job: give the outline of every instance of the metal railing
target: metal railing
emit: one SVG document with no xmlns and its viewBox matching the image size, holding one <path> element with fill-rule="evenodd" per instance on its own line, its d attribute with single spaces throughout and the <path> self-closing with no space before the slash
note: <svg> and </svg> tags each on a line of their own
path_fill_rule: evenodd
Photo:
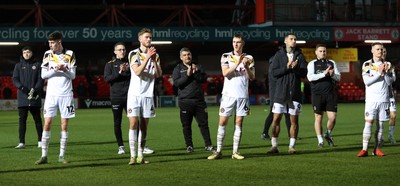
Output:
<svg viewBox="0 0 400 186">
<path fill-rule="evenodd" d="M 317 5 L 311 3 L 309 4 L 274 4 L 272 8 L 268 7 L 273 5 L 267 5 L 266 11 L 267 10 L 266 17 L 271 21 L 289 22 L 296 21 L 307 21 L 314 22 L 312 21 L 339 22 L 366 22 L 364 21 L 373 22 L 400 22 L 397 8 L 395 7 L 388 8 L 388 5 L 365 5 L 361 7 L 352 7 L 348 5 L 329 4 L 321 10 L 321 7 L 318 11 Z M 268 16 L 271 16 L 271 11 L 273 11 L 272 18 L 268 18 Z"/>
</svg>

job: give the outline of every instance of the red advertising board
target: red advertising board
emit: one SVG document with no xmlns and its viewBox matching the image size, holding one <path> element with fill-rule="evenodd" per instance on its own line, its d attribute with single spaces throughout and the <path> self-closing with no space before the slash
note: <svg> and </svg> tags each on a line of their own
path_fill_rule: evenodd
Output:
<svg viewBox="0 0 400 186">
<path fill-rule="evenodd" d="M 334 30 L 334 37 L 335 41 L 354 41 L 375 40 L 391 40 L 392 42 L 400 40 L 399 32 L 399 28 L 387 27 L 335 27 Z"/>
</svg>

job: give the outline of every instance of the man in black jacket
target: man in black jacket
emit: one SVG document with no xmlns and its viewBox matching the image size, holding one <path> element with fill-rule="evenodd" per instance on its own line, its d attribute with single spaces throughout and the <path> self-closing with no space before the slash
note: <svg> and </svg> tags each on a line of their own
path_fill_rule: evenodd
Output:
<svg viewBox="0 0 400 186">
<path fill-rule="evenodd" d="M 110 96 L 114 121 L 114 131 L 117 142 L 119 147 L 118 154 L 123 154 L 125 153 L 121 127 L 123 109 L 126 113 L 126 106 L 127 96 L 130 80 L 130 72 L 127 61 L 125 58 L 126 52 L 125 43 L 119 42 L 114 45 L 114 51 L 115 57 L 105 65 L 104 73 L 104 77 L 106 82 L 110 83 Z"/>
<path fill-rule="evenodd" d="M 269 104 L 271 108 L 270 107 L 270 111 L 265 121 L 263 132 L 261 135 L 261 139 L 266 140 L 270 140 L 271 138 L 268 133 L 269 129 L 272 124 L 273 119 L 273 115 L 274 115 L 272 111 L 274 100 L 274 92 L 276 88 L 275 81 L 275 80 L 272 74 L 272 62 L 274 61 L 273 57 L 275 56 L 272 56 L 269 60 L 268 76 L 269 88 L 269 94 L 270 100 Z M 287 113 L 285 113 L 285 123 L 287 127 L 288 132 L 288 136 L 290 139 L 290 126 L 291 128 L 290 115 Z"/>
<path fill-rule="evenodd" d="M 212 151 L 213 149 L 210 137 L 208 122 L 208 118 L 207 107 L 206 103 L 204 99 L 204 93 L 202 89 L 202 83 L 205 83 L 207 77 L 200 64 L 196 64 L 192 63 L 192 56 L 191 51 L 187 48 L 182 48 L 180 51 L 180 59 L 183 61 L 177 65 L 174 69 L 173 74 L 173 80 L 174 84 L 178 89 L 178 96 L 180 111 L 180 117 L 181 121 L 186 145 L 186 149 L 188 153 L 192 153 L 194 151 L 193 147 L 192 134 L 191 124 L 192 124 L 193 117 L 196 119 L 205 143 L 205 151 Z"/>
<path fill-rule="evenodd" d="M 130 78 L 131 74 L 129 69 L 129 65 L 127 59 L 125 58 L 126 54 L 126 48 L 124 43 L 119 42 L 114 45 L 114 51 L 115 57 L 105 65 L 104 73 L 104 77 L 106 82 L 110 83 L 110 96 L 114 121 L 114 131 L 117 142 L 119 147 L 118 150 L 118 154 L 125 154 L 125 149 L 122 136 L 121 124 L 122 120 L 122 116 L 123 110 L 127 108 L 127 96 L 130 82 Z M 144 153 L 146 154 L 150 154 L 154 152 L 154 151 L 146 147 L 145 146 Z"/>
<path fill-rule="evenodd" d="M 28 115 L 28 111 L 31 113 L 35 123 L 38 137 L 38 147 L 41 148 L 41 142 L 42 134 L 43 130 L 42 121 L 40 110 L 42 104 L 41 103 L 40 93 L 43 89 L 44 80 L 41 77 L 41 63 L 35 60 L 32 50 L 29 46 L 25 46 L 22 50 L 22 55 L 20 58 L 20 62 L 16 64 L 14 69 L 13 76 L 13 84 L 18 88 L 17 95 L 18 102 L 19 120 L 19 144 L 14 148 L 19 149 L 25 148 L 25 143 L 26 123 Z"/>
<path fill-rule="evenodd" d="M 305 78 L 307 74 L 307 64 L 305 58 L 300 49 L 296 48 L 296 43 L 297 37 L 293 34 L 288 34 L 284 40 L 285 45 L 276 52 L 272 66 L 272 74 L 275 79 L 276 87 L 273 93 L 274 97 L 273 100 L 274 100 L 272 112 L 274 112 L 272 128 L 272 136 L 271 141 L 272 147 L 268 154 L 275 154 L 279 153 L 278 146 L 278 138 L 280 130 L 280 123 L 283 113 L 289 113 L 291 122 L 289 148 L 288 153 L 293 154 L 297 152 L 294 148 L 298 132 L 298 117 L 301 113 L 301 102 L 302 98 L 301 85 L 301 78 Z"/>
</svg>

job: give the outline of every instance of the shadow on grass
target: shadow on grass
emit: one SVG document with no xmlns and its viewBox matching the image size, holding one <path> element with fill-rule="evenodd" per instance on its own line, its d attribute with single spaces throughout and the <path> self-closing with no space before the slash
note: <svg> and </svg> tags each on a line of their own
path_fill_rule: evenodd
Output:
<svg viewBox="0 0 400 186">
<path fill-rule="evenodd" d="M 281 144 L 279 147 L 280 153 L 276 155 L 267 155 L 266 151 L 270 150 L 270 144 L 260 145 L 241 144 L 240 149 L 257 150 L 258 152 L 255 152 L 243 154 L 247 159 L 252 158 L 270 158 L 282 156 L 295 156 L 311 154 L 322 154 L 338 152 L 350 152 L 354 153 L 354 158 L 361 148 L 362 144 L 361 143 L 341 144 L 334 147 L 330 147 L 327 145 L 322 148 L 314 147 L 310 147 L 306 150 L 298 150 L 296 154 L 289 154 L 287 151 L 287 145 Z M 10 173 L 32 171 L 36 171 L 57 170 L 74 168 L 87 167 L 117 166 L 126 165 L 130 157 L 129 152 L 123 155 L 111 154 L 106 157 L 100 158 L 94 158 L 93 156 L 87 159 L 81 159 L 73 161 L 72 163 L 65 166 L 60 166 L 52 167 L 45 165 L 41 165 L 36 168 L 13 170 L 1 170 L 0 173 Z M 177 148 L 157 151 L 155 154 L 145 155 L 145 158 L 151 162 L 151 164 L 162 163 L 184 162 L 186 161 L 199 160 L 210 161 L 206 159 L 211 153 L 199 147 L 195 151 L 194 153 L 187 153 L 185 148 Z M 223 147 L 223 159 L 230 159 L 232 148 L 232 144 L 228 144 Z M 114 141 L 110 142 L 98 142 L 83 141 L 79 142 L 73 142 L 77 145 L 94 145 L 115 143 Z M 395 145 L 385 144 L 382 149 L 398 148 L 400 144 Z M 398 156 L 400 153 L 391 153 L 386 156 Z M 93 162 L 101 162 L 103 161 L 111 161 L 108 163 L 90 163 Z M 369 143 L 370 151 L 372 150 L 373 143 Z M 343 134 L 346 135 L 355 135 L 353 134 Z M 260 148 L 263 152 L 259 152 Z"/>
<path fill-rule="evenodd" d="M 261 157 L 265 157 L 284 156 L 288 155 L 292 156 L 295 155 L 316 154 L 320 154 L 338 152 L 354 152 L 354 157 L 356 157 L 357 153 L 362 149 L 362 145 L 361 143 L 354 144 L 338 145 L 333 147 L 325 146 L 322 148 L 315 147 L 315 149 L 305 150 L 300 150 L 295 154 L 290 154 L 286 151 L 281 150 L 282 149 L 286 149 L 288 147 L 282 147 L 281 149 L 279 154 L 271 155 L 267 155 L 267 153 L 255 153 L 247 154 L 246 157 L 254 157 L 252 158 Z M 389 144 L 382 147 L 383 152 L 385 148 L 396 148 L 396 146 L 400 146 L 400 145 L 389 145 Z M 373 146 L 374 145 L 370 143 L 369 147 L 369 151 L 372 152 Z M 386 156 L 396 155 L 400 153 L 392 153 L 390 154 L 386 154 Z"/>
<path fill-rule="evenodd" d="M 362 139 L 362 131 L 361 129 L 359 133 L 355 133 L 341 134 L 333 134 L 332 137 L 345 136 L 360 136 L 360 139 Z"/>
<path fill-rule="evenodd" d="M 113 144 L 117 142 L 113 141 L 97 142 L 91 141 L 76 141 L 72 142 L 68 142 L 68 146 L 72 145 L 75 146 L 92 145 L 100 145 Z M 49 147 L 59 147 L 59 142 L 51 142 L 49 145 Z M 33 145 L 26 145 L 26 148 L 30 147 L 37 148 L 37 145 L 35 144 L 31 144 Z M 13 148 L 16 146 L 12 145 L 14 146 L 5 146 L 0 149 L 3 149 Z M 23 150 L 22 148 L 21 150 Z"/>
<path fill-rule="evenodd" d="M 3 122 L 5 123 L 1 123 L 0 127 L 4 127 L 15 126 L 13 125 L 18 126 L 18 123 L 16 122 Z"/>
<path fill-rule="evenodd" d="M 15 173 L 22 172 L 39 171 L 44 171 L 55 170 L 72 169 L 86 167 L 99 167 L 110 166 L 114 166 L 114 164 L 106 163 L 102 163 L 94 164 L 96 163 L 90 164 L 83 164 L 77 165 L 72 162 L 71 163 L 65 166 L 61 166 L 53 167 L 51 163 L 46 165 L 37 165 L 36 164 L 37 168 L 32 168 L 13 170 L 0 170 L 0 174 L 5 173 Z"/>
</svg>

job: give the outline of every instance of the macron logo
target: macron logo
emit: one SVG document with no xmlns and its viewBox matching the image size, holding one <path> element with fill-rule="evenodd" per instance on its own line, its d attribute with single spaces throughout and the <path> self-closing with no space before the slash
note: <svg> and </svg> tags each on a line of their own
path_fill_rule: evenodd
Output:
<svg viewBox="0 0 400 186">
<path fill-rule="evenodd" d="M 87 108 L 90 108 L 90 106 L 92 102 L 92 100 L 90 99 L 85 99 L 85 103 Z"/>
</svg>

